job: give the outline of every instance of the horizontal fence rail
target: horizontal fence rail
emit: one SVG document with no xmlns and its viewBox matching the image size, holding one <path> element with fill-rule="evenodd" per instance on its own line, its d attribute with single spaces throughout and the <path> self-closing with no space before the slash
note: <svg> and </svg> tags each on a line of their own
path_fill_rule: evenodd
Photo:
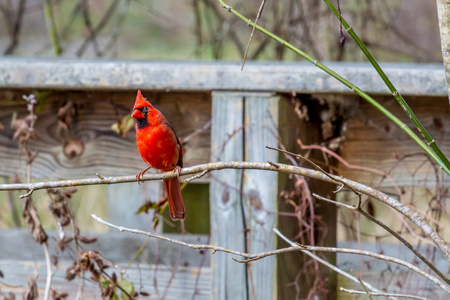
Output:
<svg viewBox="0 0 450 300">
<path fill-rule="evenodd" d="M 0 88 L 82 89 L 98 89 L 119 90 L 140 89 L 176 91 L 197 91 L 216 90 L 290 92 L 321 93 L 352 93 L 349 89 L 319 69 L 306 62 L 246 62 L 244 71 L 240 71 L 240 62 L 197 62 L 175 61 L 167 62 L 127 60 L 52 59 L 32 58 L 9 58 L 0 58 Z M 380 65 L 402 94 L 413 95 L 447 96 L 447 91 L 444 68 L 439 64 L 409 64 L 388 63 Z M 325 64 L 368 93 L 388 94 L 390 92 L 369 63 L 340 63 L 334 62 Z"/>
</svg>

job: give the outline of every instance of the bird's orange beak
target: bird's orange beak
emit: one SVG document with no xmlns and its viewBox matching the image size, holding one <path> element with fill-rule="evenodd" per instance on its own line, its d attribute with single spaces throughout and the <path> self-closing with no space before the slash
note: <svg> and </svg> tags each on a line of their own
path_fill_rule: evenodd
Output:
<svg viewBox="0 0 450 300">
<path fill-rule="evenodd" d="M 133 116 L 131 117 L 137 120 L 138 119 L 144 118 L 144 117 L 143 113 L 139 110 L 138 109 L 134 109 L 131 116 Z"/>
</svg>

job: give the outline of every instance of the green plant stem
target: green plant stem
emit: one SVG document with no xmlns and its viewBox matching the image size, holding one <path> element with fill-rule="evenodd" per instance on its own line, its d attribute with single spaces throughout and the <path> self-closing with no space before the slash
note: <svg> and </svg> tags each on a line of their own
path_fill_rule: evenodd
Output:
<svg viewBox="0 0 450 300">
<path fill-rule="evenodd" d="M 261 32 L 265 34 L 301 56 L 325 72 L 333 77 L 352 90 L 352 91 L 360 96 L 376 108 L 402 129 L 437 163 L 439 167 L 445 171 L 450 176 L 450 167 L 444 164 L 438 155 L 429 148 L 427 144 L 420 139 L 408 126 L 374 99 L 364 92 L 359 88 L 326 66 L 307 54 L 271 32 L 253 22 L 228 5 L 222 0 L 218 0 L 218 1 L 222 7 L 242 20 L 249 26 L 253 26 Z"/>
<path fill-rule="evenodd" d="M 378 73 L 387 86 L 394 97 L 417 128 L 424 137 L 428 144 L 434 151 L 441 160 L 446 166 L 448 168 L 450 168 L 450 162 L 437 145 L 434 139 L 430 135 L 421 123 L 412 110 L 408 105 L 402 96 L 397 90 L 379 65 L 370 52 L 359 37 L 354 30 L 346 21 L 339 12 L 333 5 L 330 0 L 323 0 L 333 13 L 338 19 L 344 27 L 349 34 L 354 40 L 357 44 Z"/>
<path fill-rule="evenodd" d="M 53 48 L 55 56 L 61 56 L 62 52 L 62 49 L 59 43 L 58 33 L 57 33 L 55 20 L 53 14 L 50 0 L 45 0 L 44 3 L 44 12 L 45 14 L 48 31 Z"/>
</svg>

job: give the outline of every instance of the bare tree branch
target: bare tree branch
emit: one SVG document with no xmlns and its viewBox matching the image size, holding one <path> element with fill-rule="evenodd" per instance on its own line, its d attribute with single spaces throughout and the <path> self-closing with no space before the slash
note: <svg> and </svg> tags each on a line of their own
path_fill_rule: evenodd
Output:
<svg viewBox="0 0 450 300">
<path fill-rule="evenodd" d="M 24 13 L 26 4 L 26 0 L 20 0 L 16 17 L 10 33 L 11 34 L 11 38 L 10 43 L 4 52 L 5 55 L 12 54 L 17 46 L 19 42 L 20 32 Z M 11 18 L 14 16 L 8 16 Z M 6 13 L 5 16 L 6 18 Z"/>
<path fill-rule="evenodd" d="M 430 238 L 443 253 L 450 262 L 450 246 L 419 213 L 384 193 L 360 183 L 336 175 L 328 176 L 322 173 L 321 171 L 281 164 L 256 162 L 238 162 L 215 162 L 184 168 L 180 171 L 180 175 L 187 175 L 207 172 L 225 169 L 254 169 L 301 175 L 320 180 L 334 184 L 342 183 L 358 192 L 374 198 L 390 206 L 403 215 L 421 229 L 426 236 Z M 137 181 L 135 174 L 130 176 L 108 177 L 103 177 L 69 180 L 31 183 L 11 184 L 0 184 L 0 190 L 28 190 L 27 194 L 21 196 L 21 199 L 32 194 L 35 190 L 64 187 L 92 185 L 107 184 L 114 184 Z M 178 176 L 172 172 L 164 172 L 166 173 L 144 175 L 140 181 L 157 180 Z"/>
<path fill-rule="evenodd" d="M 91 34 L 88 36 L 80 47 L 76 52 L 77 57 L 78 56 L 82 56 L 84 53 L 89 43 L 106 25 L 111 19 L 119 3 L 119 0 L 115 0 L 108 8 L 107 10 L 100 21 L 97 25 L 93 30 L 93 33 L 95 33 L 95 35 Z"/>
</svg>

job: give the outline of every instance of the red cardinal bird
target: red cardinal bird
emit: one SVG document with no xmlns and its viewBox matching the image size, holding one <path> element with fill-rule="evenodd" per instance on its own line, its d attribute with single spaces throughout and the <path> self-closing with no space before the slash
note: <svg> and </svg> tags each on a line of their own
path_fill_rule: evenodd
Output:
<svg viewBox="0 0 450 300">
<path fill-rule="evenodd" d="M 136 99 L 132 114 L 132 117 L 137 120 L 136 127 L 136 133 L 137 147 L 142 158 L 150 167 L 136 175 L 138 182 L 147 170 L 151 168 L 159 169 L 163 172 L 173 170 L 177 172 L 183 167 L 182 156 L 182 149 L 181 144 L 174 130 L 160 111 L 153 107 L 147 99 L 143 97 L 140 90 L 138 90 Z M 181 193 L 178 177 L 163 180 L 168 200 L 170 216 L 174 220 L 184 220 L 185 216 L 185 210 Z"/>
</svg>

